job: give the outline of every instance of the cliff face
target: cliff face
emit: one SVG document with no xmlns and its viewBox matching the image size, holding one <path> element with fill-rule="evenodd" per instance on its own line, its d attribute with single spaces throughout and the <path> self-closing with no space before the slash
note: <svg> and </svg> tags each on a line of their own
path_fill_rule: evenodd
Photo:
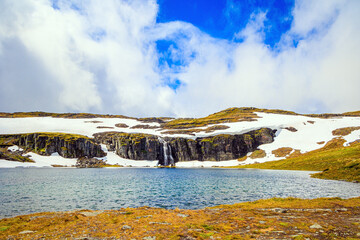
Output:
<svg viewBox="0 0 360 240">
<path fill-rule="evenodd" d="M 182 138 L 161 138 L 153 135 L 143 134 L 133 134 L 112 132 L 98 133 L 94 135 L 96 142 L 106 144 L 109 151 L 115 151 L 120 157 L 137 160 L 159 160 L 159 164 L 164 166 L 171 165 L 180 161 L 189 161 L 193 160 L 206 161 L 219 161 L 235 159 L 245 156 L 249 152 L 254 151 L 259 145 L 273 142 L 275 131 L 268 128 L 261 129 L 252 131 L 245 134 L 232 135 L 224 134 L 208 137 L 192 139 Z"/>
<path fill-rule="evenodd" d="M 80 135 L 60 133 L 33 133 L 29 134 L 23 134 L 5 135 L 1 135 L 2 142 L 11 142 L 11 145 L 17 145 L 22 148 L 26 150 L 32 151 L 41 155 L 50 155 L 56 152 L 61 156 L 66 158 L 93 157 L 102 157 L 106 155 L 102 150 L 100 145 L 96 144 L 94 140 Z"/>
</svg>

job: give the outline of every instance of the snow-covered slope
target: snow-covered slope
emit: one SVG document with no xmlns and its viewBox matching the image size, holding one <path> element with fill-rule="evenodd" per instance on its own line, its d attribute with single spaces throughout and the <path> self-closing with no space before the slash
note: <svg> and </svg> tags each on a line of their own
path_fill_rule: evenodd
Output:
<svg viewBox="0 0 360 240">
<path fill-rule="evenodd" d="M 324 119 L 297 115 L 287 115 L 259 112 L 255 113 L 260 117 L 255 121 L 244 121 L 220 124 L 230 127 L 224 130 L 219 130 L 209 133 L 205 133 L 205 131 L 196 132 L 192 135 L 181 134 L 171 135 L 163 134 L 164 130 L 160 128 L 160 124 L 156 123 L 144 123 L 135 119 L 115 118 L 68 119 L 47 117 L 11 118 L 0 118 L 0 134 L 32 133 L 33 132 L 53 132 L 72 133 L 84 135 L 91 137 L 94 133 L 110 131 L 114 131 L 130 133 L 144 133 L 162 136 L 194 138 L 220 134 L 240 134 L 264 127 L 272 128 L 277 130 L 275 140 L 273 143 L 261 145 L 259 148 L 267 152 L 264 158 L 253 159 L 249 158 L 243 162 L 239 162 L 235 160 L 219 162 L 201 162 L 197 161 L 176 163 L 178 167 L 197 167 L 228 166 L 255 162 L 262 162 L 280 159 L 275 157 L 272 151 L 283 147 L 288 147 L 295 150 L 299 150 L 303 153 L 323 147 L 325 143 L 334 138 L 332 131 L 339 128 L 360 126 L 360 117 L 344 117 Z M 0 160 L 0 167 L 33 166 L 50 166 L 53 164 L 65 165 L 69 166 L 74 165 L 76 160 L 72 159 L 63 159 L 59 156 L 44 157 L 31 153 L 32 158 L 37 163 L 28 163 L 12 162 L 4 160 Z M 117 164 L 125 166 L 156 166 L 156 161 L 138 161 L 125 159 L 121 158 L 112 152 L 108 152 L 106 159 L 109 164 Z M 346 144 L 360 138 L 360 130 L 357 130 L 344 137 Z M 147 129 L 131 128 L 136 125 L 147 125 L 158 128 Z M 120 123 L 125 124 L 129 127 L 117 127 L 114 125 Z"/>
</svg>

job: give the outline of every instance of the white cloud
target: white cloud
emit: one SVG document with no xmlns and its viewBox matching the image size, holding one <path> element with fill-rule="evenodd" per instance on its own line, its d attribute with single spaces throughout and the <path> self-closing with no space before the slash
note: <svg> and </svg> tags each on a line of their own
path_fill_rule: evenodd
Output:
<svg viewBox="0 0 360 240">
<path fill-rule="evenodd" d="M 123 114 L 136 116 L 167 115 L 205 115 L 232 106 L 251 106 L 288 109 L 302 112 L 317 111 L 345 111 L 359 109 L 360 96 L 357 91 L 360 87 L 360 34 L 357 25 L 360 20 L 360 2 L 355 0 L 344 1 L 326 0 L 320 1 L 297 0 L 293 12 L 294 20 L 291 29 L 283 35 L 277 49 L 273 50 L 264 44 L 263 23 L 266 19 L 266 13 L 260 12 L 251 18 L 246 28 L 235 34 L 243 42 L 235 42 L 212 38 L 189 23 L 181 22 L 156 23 L 158 8 L 157 2 L 149 0 L 122 1 L 118 0 L 100 1 L 92 0 L 82 1 L 58 0 L 55 10 L 49 0 L 26 0 L 20 1 L 2 0 L 0 4 L 0 85 L 0 111 L 30 111 L 35 110 L 58 111 L 88 111 Z M 158 68 L 159 54 L 154 43 L 160 39 L 171 40 L 177 44 L 177 48 L 169 49 L 171 56 L 183 62 L 184 66 Z M 175 91 L 164 83 L 178 79 L 183 83 Z M 298 42 L 297 46 L 292 45 L 294 40 Z"/>
</svg>

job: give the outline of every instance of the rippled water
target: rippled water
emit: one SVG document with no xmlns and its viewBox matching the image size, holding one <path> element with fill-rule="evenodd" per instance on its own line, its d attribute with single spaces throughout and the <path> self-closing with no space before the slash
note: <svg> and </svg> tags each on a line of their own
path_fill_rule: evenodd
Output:
<svg viewBox="0 0 360 240">
<path fill-rule="evenodd" d="M 227 204 L 273 197 L 285 197 L 290 196 L 306 198 L 329 197 L 341 197 L 346 198 L 360 196 L 360 184 L 337 181 L 314 179 L 309 177 L 309 172 L 293 171 L 227 169 L 167 169 L 127 168 L 105 169 L 58 169 L 0 169 L 0 217 L 4 217 L 43 211 L 61 211 L 79 209 L 117 209 L 125 207 L 132 207 L 147 206 L 169 208 L 182 208 L 195 209 L 222 204 Z"/>
</svg>

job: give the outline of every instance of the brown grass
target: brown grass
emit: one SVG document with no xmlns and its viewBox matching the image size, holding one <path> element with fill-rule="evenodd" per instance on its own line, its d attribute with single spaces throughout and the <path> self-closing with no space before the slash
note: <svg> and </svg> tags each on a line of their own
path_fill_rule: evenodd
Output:
<svg viewBox="0 0 360 240">
<path fill-rule="evenodd" d="M 348 135 L 352 132 L 356 130 L 359 130 L 360 128 L 360 126 L 356 126 L 358 127 L 348 127 L 336 129 L 332 131 L 332 134 L 335 136 L 344 136 Z"/>
<path fill-rule="evenodd" d="M 114 129 L 114 127 L 104 126 L 97 126 L 98 129 Z"/>
<path fill-rule="evenodd" d="M 266 152 L 263 150 L 256 150 L 250 154 L 249 157 L 252 159 L 262 158 L 266 157 Z"/>
<path fill-rule="evenodd" d="M 272 151 L 272 154 L 276 155 L 274 156 L 277 157 L 284 157 L 290 154 L 293 150 L 292 148 L 288 147 L 283 147 Z"/>
<path fill-rule="evenodd" d="M 122 128 L 126 128 L 130 127 L 126 124 L 122 123 L 117 123 L 119 124 L 115 124 L 115 127 Z"/>
<path fill-rule="evenodd" d="M 273 199 L 261 200 L 231 205 L 223 205 L 199 210 L 165 209 L 144 207 L 136 208 L 125 208 L 117 210 L 93 211 L 85 210 L 66 212 L 56 212 L 38 213 L 10 218 L 0 219 L 0 239 L 156 239 L 222 239 L 226 240 L 235 239 L 293 239 L 295 235 L 300 236 L 294 239 L 344 239 L 340 236 L 356 239 L 359 231 L 360 198 L 355 198 L 343 200 L 339 198 L 324 198 L 309 200 L 290 198 L 274 198 Z M 310 227 L 315 223 L 321 226 L 321 229 L 314 229 Z"/>
<path fill-rule="evenodd" d="M 312 175 L 314 177 L 326 179 L 342 180 L 349 181 L 360 182 L 360 142 L 355 142 L 349 146 L 345 147 L 342 145 L 346 140 L 339 138 L 335 138 L 328 142 L 325 146 L 320 149 L 305 153 L 294 157 L 290 157 L 286 159 L 277 161 L 272 161 L 263 163 L 246 165 L 233 167 L 234 168 L 248 168 L 271 169 L 296 170 L 321 171 L 321 173 L 317 173 Z"/>
</svg>

